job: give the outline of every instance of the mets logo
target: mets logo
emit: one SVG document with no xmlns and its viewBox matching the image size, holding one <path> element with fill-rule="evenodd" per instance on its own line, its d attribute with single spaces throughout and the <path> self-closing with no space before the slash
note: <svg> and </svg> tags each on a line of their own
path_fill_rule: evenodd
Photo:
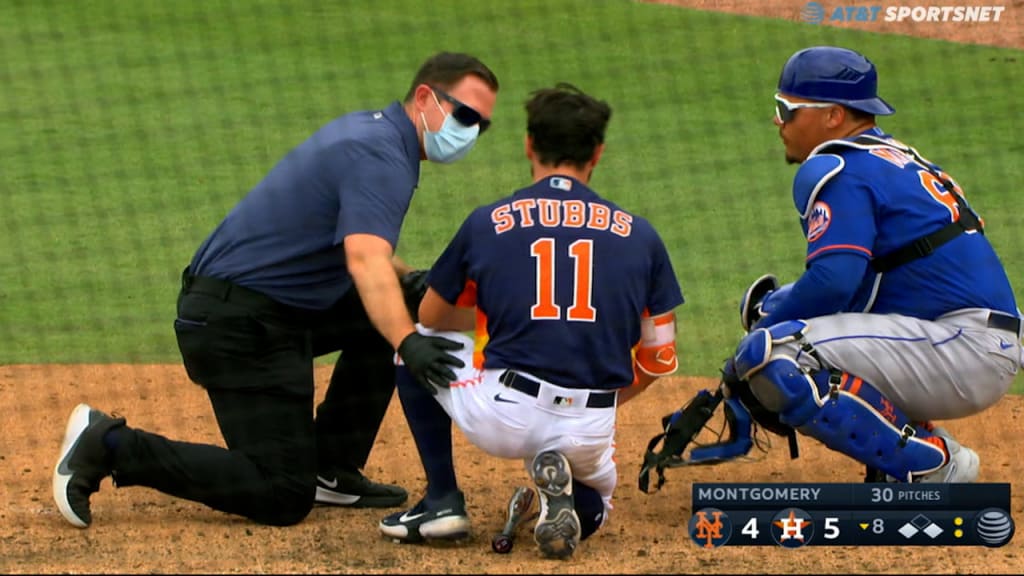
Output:
<svg viewBox="0 0 1024 576">
<path fill-rule="evenodd" d="M 783 547 L 790 548 L 802 547 L 811 541 L 814 531 L 813 519 L 806 511 L 796 508 L 788 508 L 776 513 L 770 525 L 771 534 L 776 543 Z"/>
<path fill-rule="evenodd" d="M 824 201 L 816 201 L 812 208 L 811 213 L 808 219 L 807 242 L 813 242 L 822 236 L 829 227 L 832 220 L 830 207 Z"/>
<path fill-rule="evenodd" d="M 729 539 L 732 533 L 732 523 L 727 514 L 717 508 L 705 508 L 696 512 L 690 519 L 688 528 L 690 536 L 696 544 L 704 548 L 712 548 L 724 545 Z"/>
</svg>

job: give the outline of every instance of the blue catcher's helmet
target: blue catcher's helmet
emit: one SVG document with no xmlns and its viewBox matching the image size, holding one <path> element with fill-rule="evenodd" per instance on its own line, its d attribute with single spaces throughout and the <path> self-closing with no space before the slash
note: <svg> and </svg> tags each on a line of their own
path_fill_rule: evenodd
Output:
<svg viewBox="0 0 1024 576">
<path fill-rule="evenodd" d="M 896 109 L 877 96 L 877 73 L 874 64 L 864 56 L 852 50 L 829 46 L 816 46 L 800 50 L 792 55 L 783 67 L 779 80 L 778 89 L 780 93 L 823 102 L 833 102 L 874 115 L 891 115 Z"/>
</svg>

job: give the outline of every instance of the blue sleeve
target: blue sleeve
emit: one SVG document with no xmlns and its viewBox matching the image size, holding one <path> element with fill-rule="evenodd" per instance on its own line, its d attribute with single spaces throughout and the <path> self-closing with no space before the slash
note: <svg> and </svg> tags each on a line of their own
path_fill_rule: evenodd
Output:
<svg viewBox="0 0 1024 576">
<path fill-rule="evenodd" d="M 472 215 L 465 220 L 460 228 L 428 272 L 427 283 L 432 288 L 447 302 L 454 305 L 465 287 L 468 276 L 468 253 L 472 236 Z"/>
<path fill-rule="evenodd" d="M 755 324 L 753 328 L 765 327 L 788 320 L 806 319 L 843 312 L 855 296 L 868 265 L 868 260 L 859 254 L 846 252 L 834 252 L 815 259 L 794 285 L 791 291 L 773 312 Z"/>
<path fill-rule="evenodd" d="M 393 248 L 397 247 L 400 230 L 411 201 L 414 185 L 406 168 L 384 149 L 348 144 L 337 160 L 343 164 L 336 168 L 342 176 L 338 191 L 340 209 L 338 216 L 335 243 L 339 245 L 348 234 L 370 234 L 387 240 Z"/>
<path fill-rule="evenodd" d="M 844 170 L 825 184 L 809 209 L 806 217 L 801 220 L 807 242 L 806 261 L 808 265 L 821 256 L 839 253 L 854 254 L 865 260 L 870 259 L 877 232 L 876 228 L 874 198 L 871 188 L 861 179 Z"/>
<path fill-rule="evenodd" d="M 652 258 L 650 283 L 651 289 L 646 307 L 652 316 L 656 316 L 672 310 L 684 303 L 684 298 L 673 268 L 668 252 L 662 240 L 652 228 L 654 242 Z"/>
</svg>

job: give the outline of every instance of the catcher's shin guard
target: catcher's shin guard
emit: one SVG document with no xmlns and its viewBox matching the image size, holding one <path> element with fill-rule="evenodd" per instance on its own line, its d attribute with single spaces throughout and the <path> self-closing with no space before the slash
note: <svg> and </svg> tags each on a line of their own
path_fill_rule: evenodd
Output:
<svg viewBox="0 0 1024 576">
<path fill-rule="evenodd" d="M 828 447 L 851 457 L 900 481 L 911 482 L 914 477 L 934 472 L 947 463 L 948 455 L 944 441 L 923 427 L 916 426 L 897 408 L 870 384 L 847 373 L 825 370 L 807 373 L 789 356 L 770 357 L 772 343 L 787 339 L 802 339 L 803 322 L 788 322 L 750 333 L 740 344 L 736 359 L 737 368 L 749 379 L 751 388 L 765 406 L 777 412 L 783 422 L 820 441 Z"/>
</svg>

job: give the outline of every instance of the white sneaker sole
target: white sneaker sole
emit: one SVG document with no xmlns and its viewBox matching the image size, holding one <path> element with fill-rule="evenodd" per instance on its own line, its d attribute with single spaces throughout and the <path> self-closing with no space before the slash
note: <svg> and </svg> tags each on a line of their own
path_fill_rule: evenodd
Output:
<svg viewBox="0 0 1024 576">
<path fill-rule="evenodd" d="M 321 504 L 346 506 L 351 505 L 359 501 L 360 496 L 336 492 L 317 486 L 315 496 L 315 502 Z"/>
<path fill-rule="evenodd" d="M 52 481 L 53 496 L 59 510 L 64 518 L 72 525 L 79 528 L 86 528 L 89 524 L 78 516 L 73 510 L 67 496 L 67 488 L 74 474 L 61 472 L 62 464 L 76 444 L 84 430 L 88 427 L 91 408 L 85 404 L 79 404 L 73 411 L 67 424 L 59 458 L 55 466 Z"/>
<path fill-rule="evenodd" d="M 419 527 L 419 536 L 425 539 L 434 539 L 453 540 L 468 537 L 471 526 L 468 516 L 455 515 L 457 516 L 447 516 L 423 523 Z M 382 534 L 393 539 L 404 540 L 410 540 L 408 525 L 386 525 L 380 522 L 379 527 Z"/>
</svg>

